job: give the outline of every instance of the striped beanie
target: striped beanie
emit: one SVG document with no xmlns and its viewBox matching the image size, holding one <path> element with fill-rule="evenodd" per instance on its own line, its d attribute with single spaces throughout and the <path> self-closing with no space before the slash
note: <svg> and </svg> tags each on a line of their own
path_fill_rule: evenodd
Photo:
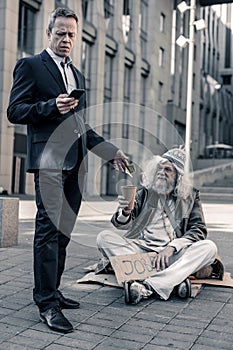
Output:
<svg viewBox="0 0 233 350">
<path fill-rule="evenodd" d="M 184 175 L 184 166 L 186 158 L 186 154 L 184 150 L 184 149 L 179 148 L 175 148 L 168 151 L 162 155 L 162 158 L 164 158 L 171 162 L 174 166 L 179 174 L 182 176 Z"/>
</svg>

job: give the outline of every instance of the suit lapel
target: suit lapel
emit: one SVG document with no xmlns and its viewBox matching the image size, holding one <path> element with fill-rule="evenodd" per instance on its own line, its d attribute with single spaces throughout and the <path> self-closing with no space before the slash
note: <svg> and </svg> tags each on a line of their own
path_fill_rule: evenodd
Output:
<svg viewBox="0 0 233 350">
<path fill-rule="evenodd" d="M 58 85 L 59 86 L 59 90 L 62 90 L 63 93 L 66 93 L 66 88 L 61 74 L 56 64 L 47 52 L 45 49 L 41 54 L 42 62 L 43 62 L 45 67 L 49 72 L 52 76 L 54 80 Z"/>
<path fill-rule="evenodd" d="M 71 69 L 73 73 L 77 84 L 77 88 L 81 88 L 81 83 L 77 72 L 73 65 L 71 63 Z"/>
</svg>

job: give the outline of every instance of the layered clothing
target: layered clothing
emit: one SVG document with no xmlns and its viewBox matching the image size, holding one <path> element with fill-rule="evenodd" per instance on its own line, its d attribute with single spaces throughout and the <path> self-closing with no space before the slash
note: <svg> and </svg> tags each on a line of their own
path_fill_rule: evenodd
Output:
<svg viewBox="0 0 233 350">
<path fill-rule="evenodd" d="M 174 253 L 169 260 L 169 266 L 157 272 L 155 268 L 154 274 L 144 281 L 162 298 L 167 300 L 174 288 L 189 276 L 207 265 L 212 264 L 215 260 L 217 252 L 216 245 L 211 241 L 207 239 L 207 229 L 204 220 L 203 212 L 198 190 L 191 188 L 187 197 L 181 198 L 174 193 L 170 195 L 168 204 L 163 197 L 158 195 L 154 190 L 143 187 L 139 187 L 137 191 L 134 208 L 128 217 L 124 217 L 120 208 L 113 216 L 111 222 L 116 228 L 126 233 L 122 235 L 112 230 L 105 230 L 100 233 L 97 238 L 97 245 L 102 257 L 96 269 L 96 273 L 102 272 L 108 268 L 109 264 L 109 257 L 114 256 L 141 253 L 152 252 L 159 253 L 166 248 L 170 246 L 174 248 Z M 160 225 L 162 221 L 165 225 Z"/>
</svg>

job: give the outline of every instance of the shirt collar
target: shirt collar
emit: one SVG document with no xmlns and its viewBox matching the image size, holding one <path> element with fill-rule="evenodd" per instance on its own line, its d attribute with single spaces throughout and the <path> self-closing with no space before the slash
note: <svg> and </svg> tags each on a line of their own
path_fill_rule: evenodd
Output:
<svg viewBox="0 0 233 350">
<path fill-rule="evenodd" d="M 59 63 L 64 62 L 68 66 L 72 64 L 72 60 L 69 56 L 65 58 L 61 57 L 57 55 L 48 47 L 46 50 L 51 57 L 56 63 L 61 64 Z"/>
</svg>

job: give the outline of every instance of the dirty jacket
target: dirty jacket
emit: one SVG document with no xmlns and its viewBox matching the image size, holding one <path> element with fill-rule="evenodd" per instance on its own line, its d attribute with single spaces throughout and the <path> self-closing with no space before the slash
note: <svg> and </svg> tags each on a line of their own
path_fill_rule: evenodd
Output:
<svg viewBox="0 0 233 350">
<path fill-rule="evenodd" d="M 207 235 L 207 231 L 198 189 L 192 188 L 188 197 L 184 199 L 173 195 L 175 203 L 175 215 L 173 225 L 172 225 L 175 231 L 176 238 L 167 245 L 174 247 L 178 253 L 181 249 L 190 245 L 194 242 L 205 239 Z M 121 230 L 126 230 L 125 236 L 126 238 L 135 239 L 141 238 L 141 234 L 145 228 L 151 221 L 155 212 L 157 209 L 157 205 L 159 198 L 158 194 L 151 190 L 144 187 L 138 187 L 136 195 L 136 199 L 134 208 L 129 217 L 126 223 L 122 223 L 116 219 L 119 217 L 119 210 L 114 214 L 111 220 L 112 224 L 117 228 Z"/>
</svg>

